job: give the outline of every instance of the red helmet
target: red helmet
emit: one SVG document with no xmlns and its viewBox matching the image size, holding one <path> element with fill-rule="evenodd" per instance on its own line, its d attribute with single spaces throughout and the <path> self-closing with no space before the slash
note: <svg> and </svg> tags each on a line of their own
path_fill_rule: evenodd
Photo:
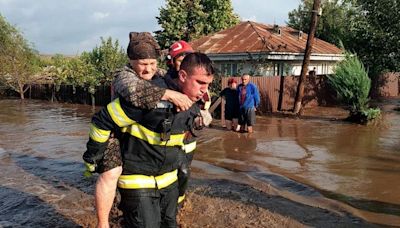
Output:
<svg viewBox="0 0 400 228">
<path fill-rule="evenodd" d="M 194 52 L 193 48 L 186 42 L 182 40 L 181 40 L 172 44 L 169 49 L 169 55 L 171 59 L 173 59 L 178 56 L 180 55 Z"/>
</svg>

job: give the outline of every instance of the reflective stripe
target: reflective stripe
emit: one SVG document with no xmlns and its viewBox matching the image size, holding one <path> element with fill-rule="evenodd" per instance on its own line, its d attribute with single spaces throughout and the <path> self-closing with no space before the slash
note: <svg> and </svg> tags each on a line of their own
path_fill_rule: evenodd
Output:
<svg viewBox="0 0 400 228">
<path fill-rule="evenodd" d="M 172 171 L 159 176 L 153 177 L 155 176 L 137 175 L 121 175 L 118 180 L 118 188 L 129 189 L 153 188 L 155 188 L 162 189 L 172 184 L 176 181 L 178 180 L 177 174 L 177 170 Z"/>
<path fill-rule="evenodd" d="M 86 168 L 86 170 L 90 172 L 94 172 L 96 168 L 96 165 L 95 164 L 91 164 L 87 162 L 84 162 L 84 164 Z"/>
<path fill-rule="evenodd" d="M 185 153 L 189 153 L 193 152 L 196 148 L 196 141 L 193 142 L 188 144 L 183 145 L 182 148 L 185 152 Z"/>
<path fill-rule="evenodd" d="M 93 140 L 97 142 L 102 143 L 106 142 L 109 138 L 111 131 L 105 130 L 99 128 L 95 125 L 92 122 L 90 125 L 89 137 Z"/>
<path fill-rule="evenodd" d="M 179 196 L 178 199 L 178 205 L 180 203 L 185 199 L 185 195 L 181 196 Z"/>
<path fill-rule="evenodd" d="M 121 107 L 119 98 L 116 99 L 107 105 L 107 109 L 111 117 L 116 124 L 120 127 L 124 127 L 132 124 L 136 122 L 135 121 L 130 119 L 125 113 L 122 109 Z"/>
<path fill-rule="evenodd" d="M 169 108 L 173 108 L 173 104 L 167 101 L 161 101 L 156 104 L 156 108 L 166 108 L 164 109 Z"/>
<path fill-rule="evenodd" d="M 176 134 L 170 135 L 170 139 L 167 141 L 162 141 L 160 137 L 160 133 L 156 133 L 137 123 L 135 123 L 130 126 L 122 128 L 121 130 L 122 132 L 131 134 L 133 136 L 148 142 L 149 144 L 153 145 L 174 146 L 183 146 L 184 134 Z"/>
</svg>

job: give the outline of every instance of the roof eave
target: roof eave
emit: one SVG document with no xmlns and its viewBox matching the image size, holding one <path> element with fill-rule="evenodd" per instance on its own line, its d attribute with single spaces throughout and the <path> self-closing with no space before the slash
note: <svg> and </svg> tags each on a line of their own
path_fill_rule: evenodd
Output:
<svg viewBox="0 0 400 228">
<path fill-rule="evenodd" d="M 206 53 L 213 61 L 236 61 L 251 60 L 251 58 L 256 59 L 261 58 L 267 60 L 281 60 L 302 61 L 304 57 L 304 53 L 275 52 L 263 53 L 257 52 L 255 53 L 244 52 L 240 53 Z M 343 54 L 330 54 L 312 53 L 310 57 L 310 61 L 340 61 L 344 59 L 345 55 Z"/>
</svg>

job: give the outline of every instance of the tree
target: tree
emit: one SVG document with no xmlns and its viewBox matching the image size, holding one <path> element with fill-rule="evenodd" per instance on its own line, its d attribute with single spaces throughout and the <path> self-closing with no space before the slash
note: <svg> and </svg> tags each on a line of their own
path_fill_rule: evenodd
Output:
<svg viewBox="0 0 400 228">
<path fill-rule="evenodd" d="M 316 34 L 317 37 L 340 46 L 342 42 L 344 48 L 356 53 L 366 66 L 370 77 L 372 78 L 384 72 L 396 72 L 400 71 L 400 43 L 398 42 L 400 35 L 400 16 L 397 12 L 400 8 L 400 2 L 393 0 L 384 0 L 380 1 L 376 0 L 325 0 L 322 5 L 322 14 Z M 305 12 L 310 12 L 312 0 L 303 0 L 298 9 L 294 10 L 289 13 L 289 20 L 288 25 L 294 28 L 308 32 L 306 25 L 309 21 Z"/>
<path fill-rule="evenodd" d="M 322 14 L 319 20 L 315 36 L 321 39 L 334 44 L 339 45 L 343 44 L 347 49 L 348 44 L 352 41 L 351 29 L 354 23 L 357 13 L 356 5 L 354 0 L 323 0 L 321 3 L 321 8 Z M 302 0 L 302 1 L 298 8 L 288 13 L 288 21 L 287 23 L 290 27 L 309 33 L 309 26 L 311 19 L 309 16 L 313 6 L 313 0 Z"/>
<path fill-rule="evenodd" d="M 239 16 L 233 12 L 233 8 L 230 0 L 203 0 L 204 11 L 207 12 L 207 19 L 204 30 L 205 35 L 221 31 L 221 30 L 232 27 L 240 22 Z"/>
<path fill-rule="evenodd" d="M 119 44 L 117 39 L 114 43 L 111 37 L 105 39 L 101 36 L 101 42 L 100 46 L 96 46 L 92 51 L 88 52 L 83 52 L 79 58 L 86 64 L 92 65 L 100 74 L 98 80 L 104 83 L 109 83 L 113 80 L 112 75 L 115 70 L 124 66 L 128 61 L 126 53 Z"/>
<path fill-rule="evenodd" d="M 369 108 L 369 98 L 368 98 L 371 86 L 371 81 L 365 68 L 358 56 L 347 52 L 345 59 L 337 65 L 332 76 L 328 76 L 329 83 L 337 93 L 339 101 L 346 106 L 346 107 L 350 112 L 349 120 L 353 122 L 366 123 L 370 120 L 374 119 L 380 115 L 380 110 L 378 109 Z"/>
<path fill-rule="evenodd" d="M 202 36 L 228 28 L 238 23 L 239 23 L 239 17 L 233 13 L 233 9 L 230 0 L 166 0 L 166 8 L 162 7 L 160 9 L 160 16 L 157 17 L 158 23 L 162 28 L 162 30 L 156 31 L 154 35 L 162 48 L 167 48 L 175 41 L 182 39 L 188 41 L 198 38 Z"/>
<path fill-rule="evenodd" d="M 398 12 L 400 9 L 400 2 L 395 0 L 383 0 L 379 1 L 373 0 L 358 0 L 359 8 L 359 14 L 352 33 L 354 35 L 352 45 L 350 50 L 355 50 L 360 58 L 365 63 L 369 70 L 370 76 L 376 76 L 385 71 L 394 72 L 400 72 L 400 44 L 399 40 L 400 34 L 400 16 Z"/>
<path fill-rule="evenodd" d="M 42 74 L 50 76 L 53 80 L 56 90 L 58 89 L 60 84 L 68 84 L 88 88 L 88 92 L 91 94 L 92 100 L 92 104 L 95 105 L 94 95 L 96 91 L 96 87 L 102 84 L 108 84 L 113 80 L 112 73 L 118 68 L 120 68 L 127 63 L 127 56 L 124 51 L 120 46 L 117 39 L 114 43 L 111 37 L 104 39 L 101 36 L 101 44 L 89 52 L 83 52 L 80 56 L 72 58 L 67 58 L 61 55 L 56 55 L 51 58 L 51 62 L 43 69 Z"/>
<path fill-rule="evenodd" d="M 19 93 L 21 99 L 24 99 L 24 93 L 29 88 L 28 85 L 35 81 L 35 73 L 40 71 L 40 61 L 37 53 L 24 37 L 22 35 L 20 31 L 6 21 L 4 17 L 0 14 L 0 63 L 1 61 L 0 70 L 0 79 L 3 85 L 4 85 Z"/>
</svg>

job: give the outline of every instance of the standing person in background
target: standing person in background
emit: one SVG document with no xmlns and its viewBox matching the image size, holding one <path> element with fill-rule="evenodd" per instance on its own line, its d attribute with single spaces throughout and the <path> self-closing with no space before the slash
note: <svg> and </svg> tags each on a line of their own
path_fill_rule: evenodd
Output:
<svg viewBox="0 0 400 228">
<path fill-rule="evenodd" d="M 251 133 L 253 132 L 253 127 L 256 122 L 256 116 L 255 112 L 260 102 L 260 98 L 259 93 L 257 86 L 250 82 L 250 75 L 246 74 L 241 76 L 242 83 L 238 87 L 240 110 L 239 123 L 241 127 L 241 131 Z"/>
<path fill-rule="evenodd" d="M 136 32 L 129 33 L 130 40 L 127 52 L 129 59 L 129 64 L 114 73 L 114 79 L 112 84 L 113 92 L 112 94 L 113 100 L 119 97 L 130 103 L 136 107 L 146 109 L 154 109 L 159 101 L 164 100 L 172 102 L 176 105 L 178 110 L 183 111 L 188 110 L 194 102 L 185 95 L 176 91 L 164 88 L 160 88 L 148 81 L 160 77 L 157 67 L 157 59 L 159 55 L 159 46 L 150 33 L 144 32 L 140 33 Z M 89 167 L 89 171 L 94 171 L 100 174 L 96 183 L 95 194 L 96 210 L 98 222 L 97 228 L 101 227 L 105 228 L 109 227 L 109 215 L 115 196 L 117 181 L 122 172 L 122 162 L 120 148 L 118 138 L 110 137 L 105 151 L 103 156 L 95 159 L 89 158 L 85 159 L 89 161 L 88 166 L 96 164 L 96 167 Z M 92 140 L 99 141 L 104 141 L 95 136 L 97 135 L 95 127 L 92 127 L 90 132 Z M 91 164 L 89 162 L 97 162 Z"/>
<path fill-rule="evenodd" d="M 221 91 L 220 95 L 224 100 L 225 98 L 225 108 L 224 112 L 225 122 L 226 128 L 229 130 L 239 131 L 240 129 L 238 128 L 239 108 L 240 110 L 239 103 L 237 87 L 237 82 L 235 78 L 230 78 L 228 81 L 228 87 Z"/>
</svg>

